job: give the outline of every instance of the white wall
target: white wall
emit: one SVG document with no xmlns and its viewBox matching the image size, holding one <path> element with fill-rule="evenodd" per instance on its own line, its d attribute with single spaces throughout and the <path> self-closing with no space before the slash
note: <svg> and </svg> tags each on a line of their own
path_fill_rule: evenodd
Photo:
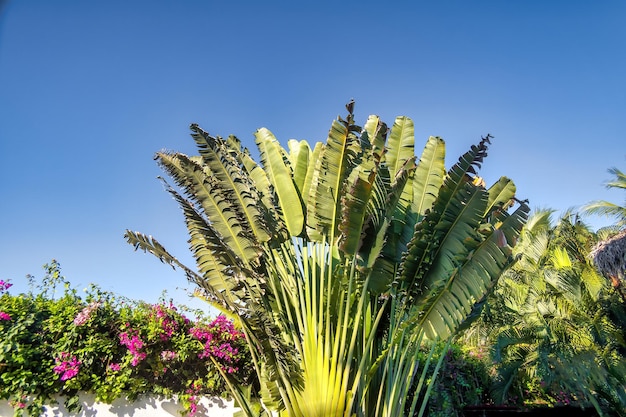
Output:
<svg viewBox="0 0 626 417">
<path fill-rule="evenodd" d="M 54 407 L 47 407 L 47 410 L 41 417 L 120 417 L 163 417 L 180 416 L 183 409 L 174 399 L 157 400 L 152 398 L 140 399 L 136 402 L 132 403 L 119 399 L 110 404 L 95 403 L 93 394 L 81 394 L 81 404 L 84 410 L 79 414 L 71 414 L 63 407 L 62 403 Z M 216 397 L 202 399 L 199 403 L 195 417 L 230 417 L 239 409 L 234 407 L 233 402 Z M 0 400 L 0 417 L 13 417 L 13 410 L 6 401 Z"/>
</svg>

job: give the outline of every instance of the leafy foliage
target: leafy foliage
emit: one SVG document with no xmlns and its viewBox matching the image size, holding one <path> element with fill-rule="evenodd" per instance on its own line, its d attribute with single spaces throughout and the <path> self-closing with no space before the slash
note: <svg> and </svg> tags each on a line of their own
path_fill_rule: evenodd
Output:
<svg viewBox="0 0 626 417">
<path fill-rule="evenodd" d="M 59 395 L 65 398 L 65 405 L 71 412 L 80 409 L 79 392 L 93 392 L 98 401 L 109 403 L 118 398 L 133 400 L 142 395 L 177 396 L 191 414 L 195 411 L 199 394 L 221 395 L 227 389 L 220 375 L 222 371 L 247 383 L 250 372 L 242 335 L 223 315 L 211 321 L 198 311 L 187 311 L 198 317 L 192 321 L 184 315 L 185 310 L 165 301 L 154 305 L 124 299 L 91 286 L 83 299 L 60 273 L 60 265 L 55 261 L 45 266 L 46 274 L 37 287 L 40 292 L 14 295 L 7 292 L 8 286 L 3 282 L 0 299 L 0 311 L 6 314 L 0 322 L 0 398 L 11 401 L 17 416 L 27 413 L 33 416 L 40 415 L 45 404 L 55 404 Z"/>
<path fill-rule="evenodd" d="M 435 355 L 444 355 L 443 363 L 429 399 L 427 408 L 429 417 L 456 417 L 463 416 L 464 407 L 489 404 L 491 400 L 488 389 L 491 382 L 491 377 L 489 373 L 490 366 L 488 359 L 488 352 L 484 349 L 476 349 L 455 344 L 451 345 L 449 349 L 444 350 L 442 345 Z"/>
<path fill-rule="evenodd" d="M 575 404 L 586 407 L 593 406 L 600 413 L 607 410 L 623 416 L 626 409 L 626 370 L 625 345 L 626 326 L 624 305 L 619 302 L 619 296 L 596 271 L 587 255 L 598 238 L 574 215 L 566 215 L 553 226 L 549 211 L 538 211 L 529 220 L 514 251 L 520 260 L 500 279 L 479 322 L 465 337 L 465 342 L 477 347 L 490 346 L 497 376 L 491 394 L 496 402 L 524 405 L 556 405 Z"/>
</svg>

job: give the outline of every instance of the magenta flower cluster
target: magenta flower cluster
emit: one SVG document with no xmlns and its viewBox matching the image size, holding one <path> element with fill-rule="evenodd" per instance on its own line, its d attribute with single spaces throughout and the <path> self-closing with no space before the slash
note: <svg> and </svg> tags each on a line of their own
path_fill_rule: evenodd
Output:
<svg viewBox="0 0 626 417">
<path fill-rule="evenodd" d="M 185 391 L 189 396 L 189 415 L 193 417 L 197 411 L 199 399 L 198 397 L 201 391 L 202 387 L 201 383 L 196 381 L 197 382 L 193 382 L 190 388 Z"/>
<path fill-rule="evenodd" d="M 7 281 L 1 280 L 0 281 L 0 294 L 8 290 L 13 284 Z M 0 311 L 0 321 L 9 321 L 11 320 L 11 316 L 7 313 L 6 312 Z"/>
<path fill-rule="evenodd" d="M 111 371 L 116 372 L 121 370 L 121 365 L 118 363 L 110 363 L 108 367 Z"/>
<path fill-rule="evenodd" d="M 243 333 L 235 329 L 233 323 L 221 314 L 206 327 L 197 326 L 190 329 L 190 334 L 196 339 L 203 343 L 203 351 L 198 354 L 201 359 L 212 357 L 218 360 L 223 364 L 221 369 L 230 374 L 235 372 L 239 369 L 233 365 L 235 359 L 239 352 L 238 348 L 234 346 L 234 342 L 239 340 L 244 337 Z"/>
<path fill-rule="evenodd" d="M 77 360 L 76 356 L 71 355 L 67 352 L 61 352 L 60 356 L 55 359 L 57 365 L 53 369 L 54 372 L 59 375 L 62 381 L 66 381 L 75 377 L 79 372 L 81 362 Z"/>
<path fill-rule="evenodd" d="M 7 291 L 13 284 L 9 283 L 11 282 L 5 281 L 0 279 L 0 293 Z"/>
<path fill-rule="evenodd" d="M 178 360 L 181 356 L 176 350 L 172 349 L 171 339 L 182 331 L 187 331 L 190 320 L 178 312 L 173 305 L 164 305 L 160 304 L 151 306 L 148 316 L 149 321 L 157 324 L 156 328 L 148 326 L 151 330 L 146 335 L 131 327 L 130 322 L 124 325 L 125 330 L 119 335 L 120 343 L 126 347 L 132 356 L 131 365 L 136 366 L 147 357 L 146 351 L 152 352 L 163 342 L 159 356 L 162 366 L 162 373 L 166 373 L 171 363 Z M 200 342 L 198 355 L 199 359 L 213 358 L 218 362 L 224 372 L 233 373 L 238 371 L 237 363 L 240 358 L 237 343 L 241 343 L 244 336 L 242 332 L 236 330 L 232 322 L 224 316 L 220 315 L 208 324 L 198 324 L 188 329 L 188 334 L 194 339 Z M 186 391 L 189 404 L 188 409 L 191 416 L 196 413 L 202 385 L 200 381 L 194 381 Z M 120 364 L 109 364 L 109 370 L 114 371 L 120 370 Z M 152 339 L 158 336 L 158 342 Z M 149 343 L 147 347 L 145 340 Z"/>
<path fill-rule="evenodd" d="M 159 335 L 161 340 L 164 341 L 170 340 L 172 336 L 178 329 L 178 324 L 176 320 L 172 317 L 173 313 L 177 310 L 175 306 L 171 304 L 167 307 L 160 305 L 154 305 L 152 315 L 155 316 L 159 323 L 160 324 L 162 333 Z M 183 316 L 186 324 L 189 320 Z"/>
<path fill-rule="evenodd" d="M 127 347 L 132 356 L 131 363 L 132 366 L 137 366 L 140 362 L 146 358 L 146 353 L 140 350 L 145 346 L 143 341 L 135 330 L 130 332 L 122 332 L 119 336 L 121 344 Z"/>
</svg>

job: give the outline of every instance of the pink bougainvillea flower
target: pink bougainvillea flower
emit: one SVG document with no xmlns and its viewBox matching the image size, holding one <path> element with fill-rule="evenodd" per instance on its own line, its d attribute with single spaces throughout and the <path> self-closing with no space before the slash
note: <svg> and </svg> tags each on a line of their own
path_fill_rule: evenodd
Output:
<svg viewBox="0 0 626 417">
<path fill-rule="evenodd" d="M 86 323 L 89 319 L 94 310 L 98 309 L 102 303 L 98 301 L 99 302 L 92 302 L 79 313 L 75 318 L 73 322 L 75 326 L 80 326 Z"/>
<path fill-rule="evenodd" d="M 140 362 L 146 358 L 146 353 L 140 352 L 142 353 L 137 353 L 133 355 L 133 357 L 131 361 L 131 365 L 133 366 L 137 366 L 139 363 Z"/>
<path fill-rule="evenodd" d="M 136 331 L 130 333 L 124 332 L 119 335 L 120 341 L 121 344 L 127 347 L 128 350 L 133 356 L 131 363 L 132 366 L 137 366 L 140 362 L 146 358 L 146 353 L 140 351 L 144 346 L 144 342 L 138 335 Z"/>
<path fill-rule="evenodd" d="M 74 378 L 79 372 L 81 362 L 75 357 L 66 352 L 61 352 L 60 356 L 57 358 L 55 360 L 57 364 L 53 369 L 54 372 L 59 375 L 61 380 L 64 381 Z"/>
<path fill-rule="evenodd" d="M 195 400 L 192 402 L 190 398 L 190 410 L 189 412 L 190 416 L 194 416 L 196 414 L 197 410 L 197 403 L 195 397 L 191 397 Z"/>
<path fill-rule="evenodd" d="M 13 284 L 10 283 L 10 282 L 2 280 L 0 280 L 0 292 L 3 292 L 8 290 Z"/>
<path fill-rule="evenodd" d="M 221 314 L 207 326 L 199 326 L 193 327 L 188 331 L 192 337 L 202 342 L 204 346 L 202 351 L 198 355 L 199 359 L 203 359 L 212 357 L 219 360 L 222 364 L 222 368 L 225 372 L 230 373 L 236 372 L 238 368 L 232 365 L 237 359 L 239 352 L 238 348 L 234 346 L 234 343 L 244 338 L 244 334 L 235 328 L 233 322 Z"/>
<path fill-rule="evenodd" d="M 164 361 L 171 361 L 177 358 L 177 353 L 173 351 L 162 351 L 161 354 L 161 359 Z"/>
<path fill-rule="evenodd" d="M 23 395 L 20 400 L 13 400 L 9 401 L 9 405 L 13 407 L 13 408 L 22 409 L 26 408 L 25 398 Z"/>
<path fill-rule="evenodd" d="M 173 319 L 173 315 L 177 310 L 175 306 L 170 303 L 170 305 L 166 306 L 158 304 L 152 306 L 152 312 L 150 313 L 150 317 L 155 318 L 159 322 L 162 332 L 159 336 L 162 341 L 166 341 L 170 340 L 172 336 L 178 329 L 178 323 Z"/>
<path fill-rule="evenodd" d="M 5 312 L 0 312 L 0 320 L 4 320 L 7 321 L 11 320 L 11 316 Z"/>
</svg>

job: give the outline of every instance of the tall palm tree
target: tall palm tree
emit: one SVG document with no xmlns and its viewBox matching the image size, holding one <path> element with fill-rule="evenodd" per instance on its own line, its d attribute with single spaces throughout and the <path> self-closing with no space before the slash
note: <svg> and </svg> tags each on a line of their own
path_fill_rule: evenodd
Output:
<svg viewBox="0 0 626 417">
<path fill-rule="evenodd" d="M 626 205 L 621 205 L 602 200 L 590 202 L 582 208 L 583 213 L 612 217 L 616 219 L 616 226 L 618 229 L 626 227 Z M 626 174 L 614 167 L 607 171 L 614 176 L 614 179 L 606 183 L 606 187 L 626 190 Z"/>
<path fill-rule="evenodd" d="M 127 242 L 186 272 L 187 277 L 201 288 L 205 298 L 237 319 L 246 336 L 260 385 L 261 404 L 256 408 L 231 375 L 223 374 L 245 415 L 318 416 L 388 416 L 413 415 L 418 410 L 417 395 L 411 404 L 406 404 L 410 389 L 425 390 L 427 375 L 419 367 L 419 347 L 425 343 L 449 338 L 472 313 L 503 271 L 512 263 L 511 247 L 527 217 L 528 207 L 522 203 L 509 213 L 515 203 L 513 182 L 504 177 L 487 190 L 476 172 L 487 153 L 489 134 L 473 147 L 447 172 L 444 167 L 445 145 L 443 139 L 430 136 L 419 160 L 415 157 L 413 121 L 406 117 L 397 117 L 391 130 L 376 116 L 370 116 L 362 128 L 354 124 L 353 101 L 347 105 L 348 115 L 333 122 L 326 141 L 312 147 L 305 141 L 290 140 L 286 151 L 267 128 L 254 133 L 262 164 L 258 165 L 236 137 L 214 137 L 193 124 L 190 130 L 201 154 L 192 158 L 179 153 L 159 152 L 156 159 L 177 186 L 167 188 L 182 208 L 190 237 L 189 246 L 197 262 L 197 272 L 183 265 L 152 237 L 127 230 Z"/>
</svg>

